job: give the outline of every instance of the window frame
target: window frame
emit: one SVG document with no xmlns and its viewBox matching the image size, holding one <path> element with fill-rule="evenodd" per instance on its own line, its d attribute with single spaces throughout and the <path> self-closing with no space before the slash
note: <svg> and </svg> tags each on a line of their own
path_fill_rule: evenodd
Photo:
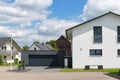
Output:
<svg viewBox="0 0 120 80">
<path fill-rule="evenodd" d="M 95 26 L 93 27 L 93 41 L 94 43 L 102 43 L 102 26 Z M 96 28 L 100 28 L 100 32 L 96 32 L 97 29 Z M 95 40 L 98 39 L 98 40 Z M 97 37 L 99 37 L 97 38 Z"/>
<path fill-rule="evenodd" d="M 120 26 L 117 26 L 117 42 L 120 43 L 120 32 L 119 29 L 120 31 Z"/>
<path fill-rule="evenodd" d="M 35 46 L 34 49 L 35 52 L 37 50 Z"/>
<path fill-rule="evenodd" d="M 6 46 L 2 46 L 2 51 L 6 51 L 7 47 L 6 49 Z"/>
<path fill-rule="evenodd" d="M 90 49 L 89 51 L 89 55 L 92 56 L 102 56 L 102 49 Z M 93 51 L 94 51 L 94 53 L 90 53 Z M 99 53 L 96 51 L 101 51 Z"/>
<path fill-rule="evenodd" d="M 120 49 L 117 49 L 117 56 L 120 56 Z"/>
</svg>

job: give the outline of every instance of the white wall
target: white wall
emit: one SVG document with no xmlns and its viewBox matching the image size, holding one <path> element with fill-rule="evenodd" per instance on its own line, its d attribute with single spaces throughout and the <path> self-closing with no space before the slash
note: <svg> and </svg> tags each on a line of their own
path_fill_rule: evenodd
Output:
<svg viewBox="0 0 120 80">
<path fill-rule="evenodd" d="M 34 44 L 28 49 L 30 50 L 34 50 L 35 47 L 36 49 L 37 50 L 41 50 Z"/>
<path fill-rule="evenodd" d="M 15 58 L 18 58 L 18 61 L 21 61 L 21 52 L 17 52 L 19 53 L 16 55 L 15 54 Z"/>
<path fill-rule="evenodd" d="M 15 50 L 16 53 L 14 57 L 15 58 L 18 58 L 19 62 L 21 59 L 21 52 L 19 51 L 18 50 L 14 44 L 12 45 L 13 49 L 13 54 Z M 11 43 L 10 42 L 7 42 L 2 46 L 6 46 L 6 51 L 11 51 Z M 11 56 L 6 54 L 7 58 L 7 63 L 14 62 L 14 60 L 15 59 L 11 60 Z M 2 51 L 2 47 L 0 47 L 0 51 Z M 10 55 L 10 52 L 9 53 Z"/>
<path fill-rule="evenodd" d="M 73 29 L 73 31 L 72 36 L 73 34 L 72 43 L 72 50 L 73 64 L 73 68 L 84 68 L 86 64 L 87 65 L 103 65 L 103 68 L 120 68 L 120 57 L 118 56 L 117 55 L 117 49 L 120 49 L 120 44 L 118 43 L 117 42 L 117 26 L 120 26 L 120 17 L 117 16 L 112 14 L 108 14 L 108 15 L 102 17 L 87 23 Z M 102 43 L 98 44 L 93 43 L 93 26 L 102 26 Z M 102 56 L 90 56 L 89 54 L 89 50 L 91 49 L 102 49 Z"/>
<path fill-rule="evenodd" d="M 14 63 L 14 59 L 11 59 L 11 56 L 9 54 L 7 57 L 7 63 L 12 63 L 10 62 Z"/>
<path fill-rule="evenodd" d="M 11 43 L 10 42 L 6 42 L 3 46 L 6 46 L 6 51 L 11 51 Z M 12 45 L 13 49 L 13 51 L 18 51 L 16 47 L 14 46 L 16 45 Z M 2 51 L 2 47 L 0 47 L 1 52 Z"/>
</svg>

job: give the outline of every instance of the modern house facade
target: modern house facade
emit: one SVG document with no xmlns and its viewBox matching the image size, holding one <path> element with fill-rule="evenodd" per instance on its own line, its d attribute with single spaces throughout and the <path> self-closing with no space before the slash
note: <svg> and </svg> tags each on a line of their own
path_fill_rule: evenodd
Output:
<svg viewBox="0 0 120 80">
<path fill-rule="evenodd" d="M 11 62 L 14 62 L 14 58 L 18 58 L 18 60 L 21 60 L 21 52 L 20 51 L 21 51 L 21 49 L 20 46 L 12 39 L 10 37 L 9 38 L 0 38 L 0 54 L 2 56 L 3 63 L 11 63 Z M 12 49 L 12 57 L 11 57 L 11 49 Z M 12 47 L 11 47 L 11 40 L 12 40 Z M 11 59 L 12 58 L 12 59 Z"/>
<path fill-rule="evenodd" d="M 104 68 L 120 68 L 120 15 L 112 12 L 108 12 L 108 13 L 101 15 L 95 18 L 85 22 L 73 27 L 66 30 L 67 38 L 72 40 L 72 59 L 73 63 L 72 67 L 75 68 L 85 68 L 87 66 L 95 68 L 95 67 L 102 66 Z"/>
</svg>

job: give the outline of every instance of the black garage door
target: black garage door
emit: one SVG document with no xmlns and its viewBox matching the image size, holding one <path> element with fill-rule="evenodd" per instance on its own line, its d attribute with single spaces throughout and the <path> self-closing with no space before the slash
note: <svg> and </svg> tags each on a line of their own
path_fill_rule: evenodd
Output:
<svg viewBox="0 0 120 80">
<path fill-rule="evenodd" d="M 29 55 L 29 65 L 32 66 L 58 66 L 58 59 L 57 55 Z"/>
</svg>

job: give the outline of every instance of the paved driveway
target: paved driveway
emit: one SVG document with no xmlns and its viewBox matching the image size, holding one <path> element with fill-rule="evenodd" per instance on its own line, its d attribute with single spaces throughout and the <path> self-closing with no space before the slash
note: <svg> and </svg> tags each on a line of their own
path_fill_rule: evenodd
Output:
<svg viewBox="0 0 120 80">
<path fill-rule="evenodd" d="M 39 67 L 35 66 L 37 67 L 27 67 L 31 70 L 29 72 L 31 73 L 38 72 L 36 73 L 40 72 L 38 73 L 43 72 L 60 72 L 60 68 L 53 68 L 43 67 L 37 66 Z"/>
<path fill-rule="evenodd" d="M 0 67 L 0 80 L 119 80 L 119 79 L 108 76 L 103 73 L 99 72 L 91 72 L 93 73 L 89 72 L 81 72 L 83 73 L 77 72 L 70 73 L 66 72 L 67 73 L 63 72 L 39 72 L 41 73 L 36 72 L 32 73 L 28 71 L 29 72 L 11 72 L 5 71 L 10 68 L 5 67 L 7 68 Z"/>
</svg>

